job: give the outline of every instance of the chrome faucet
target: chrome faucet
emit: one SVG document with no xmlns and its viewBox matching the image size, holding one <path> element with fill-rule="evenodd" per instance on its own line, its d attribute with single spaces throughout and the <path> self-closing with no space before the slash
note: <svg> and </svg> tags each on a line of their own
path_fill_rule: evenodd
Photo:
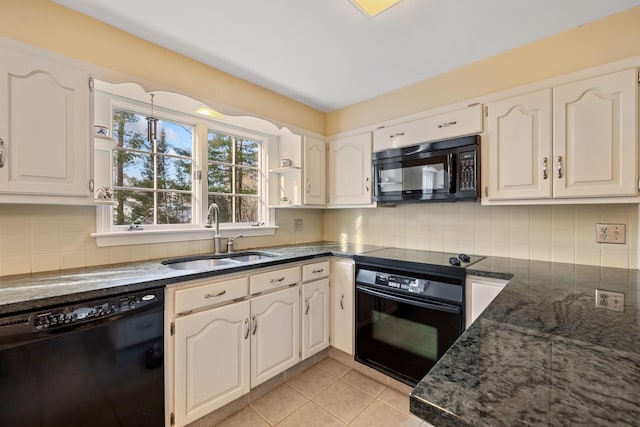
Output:
<svg viewBox="0 0 640 427">
<path fill-rule="evenodd" d="M 211 203 L 208 209 L 208 213 L 207 222 L 205 226 L 207 228 L 212 228 L 212 210 L 214 214 L 214 219 L 216 227 L 215 226 L 214 245 L 214 254 L 221 254 L 221 238 L 219 224 L 220 213 L 218 205 L 215 203 Z"/>
<path fill-rule="evenodd" d="M 244 237 L 243 235 L 237 235 L 237 236 L 230 238 L 227 239 L 227 253 L 233 253 L 234 251 L 234 241 L 239 238 Z"/>
</svg>

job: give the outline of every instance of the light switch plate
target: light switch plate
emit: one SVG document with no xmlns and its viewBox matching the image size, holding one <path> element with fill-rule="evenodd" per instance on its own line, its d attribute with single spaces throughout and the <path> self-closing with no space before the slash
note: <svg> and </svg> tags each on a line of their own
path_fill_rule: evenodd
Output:
<svg viewBox="0 0 640 427">
<path fill-rule="evenodd" d="M 626 224 L 596 224 L 596 242 L 601 243 L 624 244 L 626 243 Z"/>
</svg>

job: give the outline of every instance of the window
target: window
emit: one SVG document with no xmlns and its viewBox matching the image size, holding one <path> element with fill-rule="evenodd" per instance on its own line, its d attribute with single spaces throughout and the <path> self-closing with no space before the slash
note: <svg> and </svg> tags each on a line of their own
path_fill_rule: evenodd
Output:
<svg viewBox="0 0 640 427">
<path fill-rule="evenodd" d="M 112 223 L 116 225 L 140 224 L 145 225 L 174 224 L 189 224 L 193 222 L 194 191 L 192 179 L 195 126 L 159 118 L 157 125 L 158 133 L 154 142 L 147 139 L 147 119 L 143 115 L 122 109 L 113 109 L 113 137 L 118 142 L 114 151 L 113 168 L 113 181 L 114 199 L 118 204 L 113 208 Z"/>
<path fill-rule="evenodd" d="M 209 129 L 208 131 L 207 164 L 208 200 L 209 204 L 214 202 L 220 207 L 221 222 L 238 223 L 255 223 L 260 221 L 261 184 L 260 173 L 261 145 L 260 141 Z"/>
<path fill-rule="evenodd" d="M 96 138 L 96 178 L 100 189 L 113 189 L 113 202 L 100 203 L 97 209 L 96 232 L 92 234 L 99 246 L 206 240 L 211 239 L 213 230 L 204 227 L 207 217 L 208 206 L 215 201 L 220 209 L 220 232 L 223 237 L 273 235 L 277 227 L 271 224 L 267 202 L 267 182 L 265 171 L 269 141 L 278 139 L 267 131 L 278 130 L 272 124 L 257 118 L 233 116 L 213 119 L 196 113 L 201 103 L 195 100 L 166 92 L 155 92 L 157 102 L 153 117 L 158 119 L 156 139 L 150 142 L 147 133 L 147 116 L 152 115 L 147 92 L 136 91 L 130 84 L 121 87 L 99 82 L 94 98 L 97 108 L 96 123 L 111 123 L 111 138 Z"/>
</svg>

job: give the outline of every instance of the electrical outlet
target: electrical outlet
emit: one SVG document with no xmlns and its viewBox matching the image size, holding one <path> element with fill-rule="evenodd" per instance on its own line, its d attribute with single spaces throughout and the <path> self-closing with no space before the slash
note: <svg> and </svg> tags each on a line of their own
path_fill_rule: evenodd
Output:
<svg viewBox="0 0 640 427">
<path fill-rule="evenodd" d="M 626 224 L 596 224 L 596 242 L 600 243 L 604 243 L 623 244 L 626 242 Z"/>
<path fill-rule="evenodd" d="M 596 307 L 614 311 L 624 311 L 624 293 L 604 290 L 596 289 Z"/>
<path fill-rule="evenodd" d="M 294 219 L 294 231 L 297 232 L 303 231 L 303 219 Z"/>
</svg>

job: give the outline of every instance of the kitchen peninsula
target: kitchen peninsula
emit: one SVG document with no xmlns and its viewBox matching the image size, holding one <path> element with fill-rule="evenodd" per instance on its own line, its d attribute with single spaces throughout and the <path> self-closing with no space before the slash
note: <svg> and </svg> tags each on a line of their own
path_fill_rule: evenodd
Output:
<svg viewBox="0 0 640 427">
<path fill-rule="evenodd" d="M 634 270 L 490 257 L 475 264 L 468 269 L 468 274 L 512 279 L 502 292 L 429 373 L 417 386 L 411 396 L 411 412 L 439 427 L 468 426 L 540 426 L 563 425 L 640 426 L 640 364 L 638 300 L 640 273 Z M 595 289 L 624 293 L 624 308 L 621 312 L 595 306 Z"/>
</svg>

